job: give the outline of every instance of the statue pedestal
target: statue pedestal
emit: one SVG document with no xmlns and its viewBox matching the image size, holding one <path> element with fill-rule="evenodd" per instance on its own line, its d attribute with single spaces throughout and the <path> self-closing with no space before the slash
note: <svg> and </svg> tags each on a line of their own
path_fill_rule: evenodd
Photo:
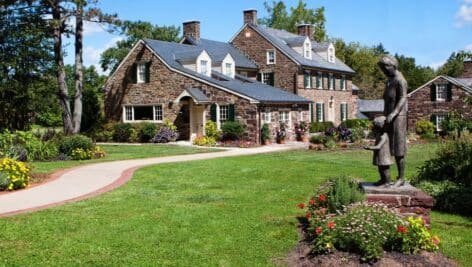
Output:
<svg viewBox="0 0 472 267">
<path fill-rule="evenodd" d="M 366 194 L 366 200 L 369 202 L 373 202 L 382 203 L 395 210 L 399 214 L 404 217 L 413 216 L 422 216 L 425 223 L 429 228 L 430 222 L 430 212 L 435 200 L 429 195 L 408 183 L 400 187 L 382 187 L 374 186 L 373 183 L 361 183 L 361 186 Z"/>
</svg>

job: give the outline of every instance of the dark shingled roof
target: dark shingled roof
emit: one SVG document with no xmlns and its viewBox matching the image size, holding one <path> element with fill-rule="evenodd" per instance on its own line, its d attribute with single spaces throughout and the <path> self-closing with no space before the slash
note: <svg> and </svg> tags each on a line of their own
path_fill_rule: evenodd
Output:
<svg viewBox="0 0 472 267">
<path fill-rule="evenodd" d="M 225 88 L 227 90 L 236 94 L 242 95 L 259 102 L 270 103 L 311 103 L 312 101 L 294 94 L 288 92 L 278 88 L 263 84 L 257 81 L 251 80 L 240 75 L 236 75 L 235 79 L 213 71 L 211 77 L 206 76 L 184 67 L 176 60 L 175 55 L 186 51 L 194 49 L 195 45 L 182 44 L 148 39 L 144 39 L 145 44 L 147 45 L 172 68 L 214 85 Z M 211 56 L 210 52 L 207 51 Z"/>
<path fill-rule="evenodd" d="M 291 58 L 296 62 L 304 67 L 317 68 L 329 70 L 333 70 L 352 74 L 356 73 L 352 69 L 337 58 L 336 58 L 334 63 L 329 62 L 321 57 L 317 53 L 312 53 L 312 59 L 308 59 L 304 57 L 294 50 L 285 40 L 290 38 L 301 37 L 287 31 L 270 28 L 266 28 L 259 25 L 247 24 L 247 26 L 253 29 L 264 37 L 276 47 Z"/>
<path fill-rule="evenodd" d="M 196 88 L 188 88 L 190 89 L 186 89 L 186 90 L 192 97 L 193 98 L 200 104 L 201 103 L 211 103 L 211 101 L 200 89 Z"/>
<path fill-rule="evenodd" d="M 221 62 L 228 53 L 231 55 L 235 62 L 236 67 L 244 68 L 253 69 L 257 70 L 258 69 L 257 65 L 253 62 L 241 52 L 234 47 L 228 43 L 216 41 L 200 38 L 198 41 L 190 37 L 185 37 L 185 40 L 195 46 L 207 51 L 211 58 L 217 62 Z"/>
<path fill-rule="evenodd" d="M 414 94 L 419 90 L 423 88 L 427 85 L 430 84 L 436 80 L 440 78 L 441 78 L 445 79 L 454 84 L 462 88 L 467 92 L 471 94 L 472 94 L 472 78 L 456 78 L 444 75 L 439 75 L 434 78 L 416 89 L 408 94 L 408 96 L 410 96 Z"/>
<path fill-rule="evenodd" d="M 358 103 L 357 101 L 358 106 L 358 110 L 361 112 L 383 112 L 384 110 L 384 100 L 382 99 L 370 100 L 358 99 Z"/>
</svg>

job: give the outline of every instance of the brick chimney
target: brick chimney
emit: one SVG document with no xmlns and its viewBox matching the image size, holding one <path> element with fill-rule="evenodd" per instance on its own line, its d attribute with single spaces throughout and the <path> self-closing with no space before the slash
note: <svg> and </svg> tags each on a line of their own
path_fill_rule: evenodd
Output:
<svg viewBox="0 0 472 267">
<path fill-rule="evenodd" d="M 184 37 L 190 37 L 196 40 L 199 40 L 200 38 L 200 21 L 188 21 L 183 23 L 183 33 Z"/>
<path fill-rule="evenodd" d="M 464 70 L 462 75 L 460 75 L 460 78 L 472 78 L 472 59 L 466 59 L 464 62 Z"/>
<path fill-rule="evenodd" d="M 312 37 L 314 32 L 313 31 L 313 26 L 310 24 L 303 23 L 298 25 L 297 24 L 298 31 L 298 35 L 303 36 L 307 36 L 311 38 Z"/>
<path fill-rule="evenodd" d="M 244 24 L 252 24 L 257 25 L 257 10 L 255 9 L 248 9 L 243 11 Z"/>
</svg>

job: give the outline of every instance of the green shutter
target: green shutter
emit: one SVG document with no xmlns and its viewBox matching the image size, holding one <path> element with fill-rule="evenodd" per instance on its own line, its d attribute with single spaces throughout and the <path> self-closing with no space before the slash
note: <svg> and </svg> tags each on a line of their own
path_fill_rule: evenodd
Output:
<svg viewBox="0 0 472 267">
<path fill-rule="evenodd" d="M 344 113 L 343 115 L 344 111 L 344 105 L 342 102 L 340 105 L 340 120 L 342 123 L 344 115 Z"/>
<path fill-rule="evenodd" d="M 137 82 L 137 63 L 133 63 L 131 71 L 131 79 L 134 84 L 138 83 Z"/>
<path fill-rule="evenodd" d="M 262 74 L 261 73 L 257 73 L 257 81 L 262 82 Z"/>
<path fill-rule="evenodd" d="M 348 109 L 348 105 L 349 104 L 345 103 L 345 112 L 346 116 L 345 116 L 347 121 L 348 118 L 349 120 L 349 116 L 348 113 L 349 115 Z"/>
<path fill-rule="evenodd" d="M 335 82 L 336 80 L 334 75 L 333 74 L 332 80 L 333 86 L 333 90 L 336 90 Z"/>
<path fill-rule="evenodd" d="M 436 115 L 434 114 L 432 114 L 430 120 L 435 126 L 436 124 Z"/>
<path fill-rule="evenodd" d="M 432 102 L 436 101 L 436 85 L 434 84 L 432 84 L 430 88 L 430 93 L 431 101 L 434 101 Z"/>
<path fill-rule="evenodd" d="M 308 88 L 309 86 L 309 78 L 310 78 L 308 73 L 304 73 L 304 88 Z"/>
<path fill-rule="evenodd" d="M 230 104 L 228 107 L 228 120 L 231 121 L 235 121 L 235 109 L 233 104 Z"/>
<path fill-rule="evenodd" d="M 314 122 L 315 122 L 315 112 L 314 108 L 315 108 L 313 103 L 310 103 L 310 112 L 311 110 L 310 114 L 310 118 L 311 120 L 309 121 Z"/>
<path fill-rule="evenodd" d="M 325 116 L 325 106 L 323 102 L 321 105 L 322 107 L 322 112 L 323 110 L 322 114 L 323 112 L 322 116 L 323 114 L 322 120 L 323 118 L 323 122 L 326 121 Z"/>
<path fill-rule="evenodd" d="M 146 62 L 145 65 L 145 82 L 148 83 L 150 82 L 150 68 L 151 62 Z"/>
<path fill-rule="evenodd" d="M 217 106 L 216 104 L 212 104 L 210 108 L 210 118 L 213 122 L 217 122 Z"/>
<path fill-rule="evenodd" d="M 447 101 L 452 101 L 452 85 L 453 84 L 449 83 L 447 85 Z"/>
</svg>

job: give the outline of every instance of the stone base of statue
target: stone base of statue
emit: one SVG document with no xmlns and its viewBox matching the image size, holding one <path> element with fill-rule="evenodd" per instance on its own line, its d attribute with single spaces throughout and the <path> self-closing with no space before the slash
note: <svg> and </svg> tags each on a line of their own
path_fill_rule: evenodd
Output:
<svg viewBox="0 0 472 267">
<path fill-rule="evenodd" d="M 424 192 L 406 182 L 403 186 L 398 187 L 390 186 L 376 186 L 372 183 L 366 183 L 361 183 L 361 185 L 366 194 L 366 200 L 369 202 L 373 202 L 382 203 L 395 210 L 400 215 L 405 217 L 412 216 L 421 216 L 428 228 L 430 224 L 430 212 L 435 200 Z"/>
</svg>

